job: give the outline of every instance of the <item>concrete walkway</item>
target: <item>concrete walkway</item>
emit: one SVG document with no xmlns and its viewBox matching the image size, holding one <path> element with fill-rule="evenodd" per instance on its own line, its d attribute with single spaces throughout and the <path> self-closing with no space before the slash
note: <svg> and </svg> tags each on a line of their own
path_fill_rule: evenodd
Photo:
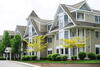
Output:
<svg viewBox="0 0 100 67">
<path fill-rule="evenodd" d="M 13 61 L 0 61 L 0 67 L 41 67 L 39 66 L 38 66 L 26 63 L 19 62 Z"/>
</svg>

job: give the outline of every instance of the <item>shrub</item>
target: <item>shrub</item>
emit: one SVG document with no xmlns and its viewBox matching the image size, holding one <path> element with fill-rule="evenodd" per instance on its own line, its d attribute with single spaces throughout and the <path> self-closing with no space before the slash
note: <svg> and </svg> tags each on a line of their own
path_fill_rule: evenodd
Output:
<svg viewBox="0 0 100 67">
<path fill-rule="evenodd" d="M 67 56 L 63 56 L 62 54 L 61 59 L 63 61 L 67 60 L 68 57 Z"/>
<path fill-rule="evenodd" d="M 77 56 L 72 56 L 71 59 L 73 60 L 77 60 Z"/>
<path fill-rule="evenodd" d="M 89 54 L 88 52 L 88 57 L 91 61 L 92 60 L 96 59 L 96 54 L 91 52 Z"/>
<path fill-rule="evenodd" d="M 5 60 L 5 57 L 4 59 L 1 55 L 0 60 Z"/>
<path fill-rule="evenodd" d="M 52 60 L 52 54 L 49 54 L 47 57 L 48 60 Z"/>
<path fill-rule="evenodd" d="M 56 56 L 56 60 L 55 58 L 56 61 L 61 61 L 62 59 L 62 57 L 60 56 Z"/>
<path fill-rule="evenodd" d="M 100 60 L 100 55 L 98 55 L 96 56 L 97 60 Z"/>
<path fill-rule="evenodd" d="M 37 56 L 34 55 L 29 58 L 32 58 L 32 60 L 36 60 Z"/>
<path fill-rule="evenodd" d="M 49 58 L 45 57 L 40 57 L 40 60 L 47 60 Z"/>
<path fill-rule="evenodd" d="M 36 60 L 37 56 L 32 55 L 34 56 L 29 56 L 25 55 L 27 56 L 22 56 L 22 60 L 27 61 L 25 60 L 30 60 L 28 61 L 32 60 Z"/>
<path fill-rule="evenodd" d="M 56 62 L 57 58 L 56 57 L 61 55 L 57 54 L 52 54 L 51 56 L 52 60 L 55 60 Z"/>
<path fill-rule="evenodd" d="M 85 56 L 86 58 L 86 53 L 84 52 L 80 52 L 78 55 L 80 60 L 84 60 Z"/>
</svg>

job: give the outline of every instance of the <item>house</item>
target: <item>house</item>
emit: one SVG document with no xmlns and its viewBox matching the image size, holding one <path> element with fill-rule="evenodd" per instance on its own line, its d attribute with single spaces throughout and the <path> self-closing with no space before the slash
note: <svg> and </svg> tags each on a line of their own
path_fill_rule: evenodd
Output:
<svg viewBox="0 0 100 67">
<path fill-rule="evenodd" d="M 50 25 L 54 23 L 53 22 L 52 20 L 47 20 L 39 18 L 33 10 L 27 19 L 27 23 L 28 21 L 26 28 L 26 30 L 24 35 L 24 39 L 26 39 L 30 44 L 32 42 L 32 38 L 35 36 L 42 35 L 46 35 L 48 31 L 47 29 L 47 25 L 50 24 Z M 38 57 L 39 56 L 43 57 L 47 55 L 47 50 L 46 49 L 43 51 L 38 53 Z M 32 55 L 36 53 L 33 52 L 28 52 L 27 55 Z M 32 49 L 29 47 L 27 47 L 27 49 Z"/>
<path fill-rule="evenodd" d="M 86 1 L 86 0 L 83 1 L 73 5 L 60 4 L 57 10 L 55 15 L 54 20 L 46 20 L 39 18 L 35 12 L 33 10 L 32 12 L 27 19 L 27 25 L 26 30 L 24 36 L 24 38 L 30 42 L 32 42 L 32 38 L 35 36 L 42 35 L 47 35 L 48 40 L 47 38 L 48 45 L 47 49 L 43 52 L 40 52 L 40 57 L 47 56 L 48 54 L 57 53 L 61 54 L 62 55 L 66 55 L 70 58 L 69 59 L 74 55 L 78 55 L 78 53 L 82 51 L 87 52 L 93 52 L 97 54 L 100 54 L 100 40 L 99 42 L 100 38 L 100 12 L 99 10 L 95 10 L 91 8 L 90 7 Z M 89 37 L 90 38 L 86 41 L 85 42 L 87 46 L 83 48 L 65 48 L 60 45 L 64 42 L 61 42 L 61 39 L 65 39 L 72 38 L 72 37 L 76 37 L 85 38 Z M 30 55 L 34 54 L 34 52 L 28 52 L 28 55 Z M 28 48 L 26 49 L 30 49 L 32 48 Z"/>
</svg>

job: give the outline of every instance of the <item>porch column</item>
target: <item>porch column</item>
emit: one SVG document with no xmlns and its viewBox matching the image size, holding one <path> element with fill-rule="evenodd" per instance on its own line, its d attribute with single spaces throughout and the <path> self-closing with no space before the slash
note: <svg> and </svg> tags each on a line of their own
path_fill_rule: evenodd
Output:
<svg viewBox="0 0 100 67">
<path fill-rule="evenodd" d="M 10 53 L 10 61 L 11 59 L 11 51 Z"/>
<path fill-rule="evenodd" d="M 77 58 L 78 60 L 78 55 L 79 51 L 78 53 L 78 47 L 77 50 Z"/>
<path fill-rule="evenodd" d="M 68 56 L 69 58 L 67 59 L 71 59 L 71 48 L 68 48 Z M 69 28 L 68 37 L 70 40 L 70 30 Z"/>
<path fill-rule="evenodd" d="M 71 59 L 71 48 L 68 48 L 68 54 L 69 58 L 67 59 Z"/>
</svg>

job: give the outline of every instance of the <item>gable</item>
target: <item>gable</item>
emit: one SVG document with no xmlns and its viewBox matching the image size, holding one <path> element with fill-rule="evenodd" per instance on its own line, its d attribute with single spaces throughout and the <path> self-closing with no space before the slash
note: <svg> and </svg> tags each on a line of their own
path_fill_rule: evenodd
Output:
<svg viewBox="0 0 100 67">
<path fill-rule="evenodd" d="M 58 8 L 57 12 L 56 13 L 54 23 L 51 30 L 58 29 L 59 29 L 59 27 L 63 28 L 64 27 L 69 26 L 70 23 L 74 25 L 75 24 L 73 20 L 74 20 L 72 17 L 71 13 L 70 12 L 65 4 L 61 4 Z M 68 22 L 65 22 L 66 21 Z"/>
<path fill-rule="evenodd" d="M 84 3 L 80 8 L 80 9 L 85 10 L 91 11 L 90 7 L 86 4 L 88 3 Z"/>
</svg>

